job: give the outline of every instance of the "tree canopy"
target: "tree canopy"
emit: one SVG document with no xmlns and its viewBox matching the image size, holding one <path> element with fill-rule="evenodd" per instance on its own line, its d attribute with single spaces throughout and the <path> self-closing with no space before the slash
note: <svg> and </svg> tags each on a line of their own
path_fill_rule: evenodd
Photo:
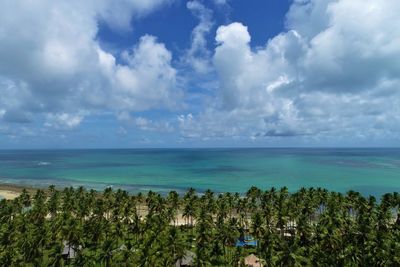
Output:
<svg viewBox="0 0 400 267">
<path fill-rule="evenodd" d="M 0 200 L 0 266 L 173 266 L 188 255 L 193 255 L 193 266 L 243 266 L 245 256 L 253 254 L 260 258 L 264 266 L 400 266 L 400 196 L 396 193 L 385 194 L 378 202 L 373 196 L 365 197 L 353 190 L 343 194 L 319 188 L 303 188 L 295 192 L 289 192 L 287 188 L 262 190 L 252 186 L 245 195 L 207 191 L 199 195 L 192 187 L 183 196 L 174 191 L 164 195 L 150 191 L 146 194 L 130 194 L 125 191 L 108 188 L 101 192 L 80 188 L 66 188 L 61 191 L 52 186 L 47 190 L 38 190 L 32 196 L 25 190 L 16 200 Z M 253 246 L 238 246 L 236 242 L 251 237 Z"/>
</svg>

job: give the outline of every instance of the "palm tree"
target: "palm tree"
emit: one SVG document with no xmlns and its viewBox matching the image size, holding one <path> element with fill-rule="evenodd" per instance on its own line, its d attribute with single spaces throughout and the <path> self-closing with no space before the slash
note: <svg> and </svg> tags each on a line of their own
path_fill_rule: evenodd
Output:
<svg viewBox="0 0 400 267">
<path fill-rule="evenodd" d="M 264 231 L 263 227 L 262 214 L 261 216 L 260 212 L 255 212 L 252 217 L 251 224 L 251 233 L 253 234 L 257 241 L 257 254 L 260 255 L 260 239 Z"/>
<path fill-rule="evenodd" d="M 400 234 L 399 195 L 395 193 L 383 195 L 379 204 L 374 197 L 366 198 L 352 190 L 345 195 L 319 188 L 303 188 L 290 194 L 286 187 L 279 190 L 273 188 L 264 192 L 254 187 L 244 196 L 229 193 L 216 195 L 208 189 L 200 199 L 192 188 L 180 199 L 176 191 L 164 196 L 150 191 L 146 196 L 147 214 L 143 219 L 139 210 L 143 200 L 141 194 L 130 196 L 126 191 L 106 189 L 101 193 L 91 190 L 69 187 L 60 192 L 54 187 L 49 187 L 48 194 L 39 189 L 32 199 L 26 189 L 16 200 L 0 200 L 0 266 L 60 266 L 64 264 L 61 255 L 64 245 L 76 251 L 76 259 L 71 259 L 66 263 L 76 266 L 171 266 L 189 250 L 196 251 L 198 266 L 214 265 L 227 266 L 236 266 L 250 253 L 254 253 L 254 248 L 234 248 L 235 240 L 249 229 L 251 234 L 258 240 L 257 253 L 260 258 L 265 258 L 265 266 L 294 266 L 301 265 L 324 266 L 400 266 L 399 246 Z M 178 227 L 171 223 L 181 211 L 190 227 Z"/>
<path fill-rule="evenodd" d="M 210 246 L 213 236 L 212 230 L 213 226 L 213 220 L 210 214 L 207 212 L 206 207 L 202 206 L 200 209 L 200 213 L 198 218 L 198 222 L 196 224 L 196 257 L 198 266 L 205 266 L 209 262 L 210 258 L 209 259 Z"/>
<path fill-rule="evenodd" d="M 297 241 L 290 243 L 284 241 L 280 241 L 281 247 L 279 252 L 277 252 L 275 262 L 276 266 L 304 266 L 309 264 L 309 261 L 303 254 L 304 249 L 300 247 Z"/>
<path fill-rule="evenodd" d="M 99 250 L 98 251 L 98 260 L 106 267 L 112 266 L 111 265 L 111 260 L 113 255 L 112 253 L 116 248 L 116 244 L 114 239 L 112 238 L 106 238 L 102 243 L 102 244 Z"/>
<path fill-rule="evenodd" d="M 172 252 L 170 258 L 172 262 L 170 263 L 174 264 L 177 260 L 182 258 L 185 254 L 185 247 L 177 228 L 175 227 L 171 227 L 167 232 L 167 237 L 165 238 L 166 244 L 167 249 L 168 247 L 168 252 Z"/>
<path fill-rule="evenodd" d="M 63 266 L 64 262 L 63 257 L 62 259 L 63 244 L 58 242 L 51 245 L 53 246 L 50 248 L 49 255 L 48 264 L 45 265 L 51 266 L 55 266 L 53 267 L 59 266 Z"/>
<path fill-rule="evenodd" d="M 176 224 L 176 217 L 180 206 L 179 195 L 176 191 L 173 191 L 169 192 L 167 199 L 168 206 L 170 207 L 170 212 L 171 216 L 173 219 L 174 227 Z"/>
</svg>

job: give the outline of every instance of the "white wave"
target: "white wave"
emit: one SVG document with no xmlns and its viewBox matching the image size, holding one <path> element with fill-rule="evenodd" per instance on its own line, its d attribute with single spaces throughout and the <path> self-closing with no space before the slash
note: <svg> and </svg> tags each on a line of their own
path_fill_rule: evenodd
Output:
<svg viewBox="0 0 400 267">
<path fill-rule="evenodd" d="M 40 161 L 40 163 L 39 161 L 37 165 L 40 166 L 47 166 L 52 164 L 49 162 L 44 161 Z"/>
</svg>

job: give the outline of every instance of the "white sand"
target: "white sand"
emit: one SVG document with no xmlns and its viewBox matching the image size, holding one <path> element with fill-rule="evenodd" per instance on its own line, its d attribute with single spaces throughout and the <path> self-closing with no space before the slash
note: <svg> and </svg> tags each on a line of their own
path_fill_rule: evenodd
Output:
<svg viewBox="0 0 400 267">
<path fill-rule="evenodd" d="M 14 199 L 20 195 L 20 193 L 13 191 L 0 189 L 0 195 L 2 198 L 9 199 Z"/>
</svg>

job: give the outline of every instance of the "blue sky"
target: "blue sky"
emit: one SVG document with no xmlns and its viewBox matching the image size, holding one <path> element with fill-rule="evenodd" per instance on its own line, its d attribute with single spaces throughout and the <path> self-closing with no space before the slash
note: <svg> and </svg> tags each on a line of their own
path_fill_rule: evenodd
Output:
<svg viewBox="0 0 400 267">
<path fill-rule="evenodd" d="M 400 7 L 397 0 L 300 0 L 143 0 L 33 1 L 5 0 L 0 11 L 0 148 L 76 148 L 193 147 L 252 147 L 399 146 L 400 116 L 400 28 L 400 19 L 396 12 Z"/>
<path fill-rule="evenodd" d="M 174 53 L 178 54 L 189 47 L 191 43 L 191 33 L 193 29 L 197 25 L 199 21 L 190 11 L 187 6 L 187 1 L 173 1 L 160 10 L 150 14 L 142 18 L 135 20 L 131 23 L 133 30 L 129 33 L 116 31 L 105 24 L 101 24 L 98 34 L 98 37 L 104 45 L 115 46 L 119 49 L 129 49 L 139 40 L 141 36 L 148 34 L 156 36 Z M 212 18 L 214 24 L 209 34 L 205 36 L 208 42 L 207 47 L 212 50 L 215 46 L 215 32 L 219 25 L 224 25 L 235 21 L 239 21 L 249 27 L 249 31 L 252 37 L 252 46 L 259 46 L 264 45 L 268 39 L 273 37 L 284 30 L 285 16 L 290 6 L 291 1 L 287 0 L 279 1 L 268 1 L 254 0 L 248 1 L 242 0 L 232 1 L 228 4 L 222 5 L 215 4 L 213 0 L 200 1 L 205 7 L 210 9 L 213 13 Z"/>
</svg>

